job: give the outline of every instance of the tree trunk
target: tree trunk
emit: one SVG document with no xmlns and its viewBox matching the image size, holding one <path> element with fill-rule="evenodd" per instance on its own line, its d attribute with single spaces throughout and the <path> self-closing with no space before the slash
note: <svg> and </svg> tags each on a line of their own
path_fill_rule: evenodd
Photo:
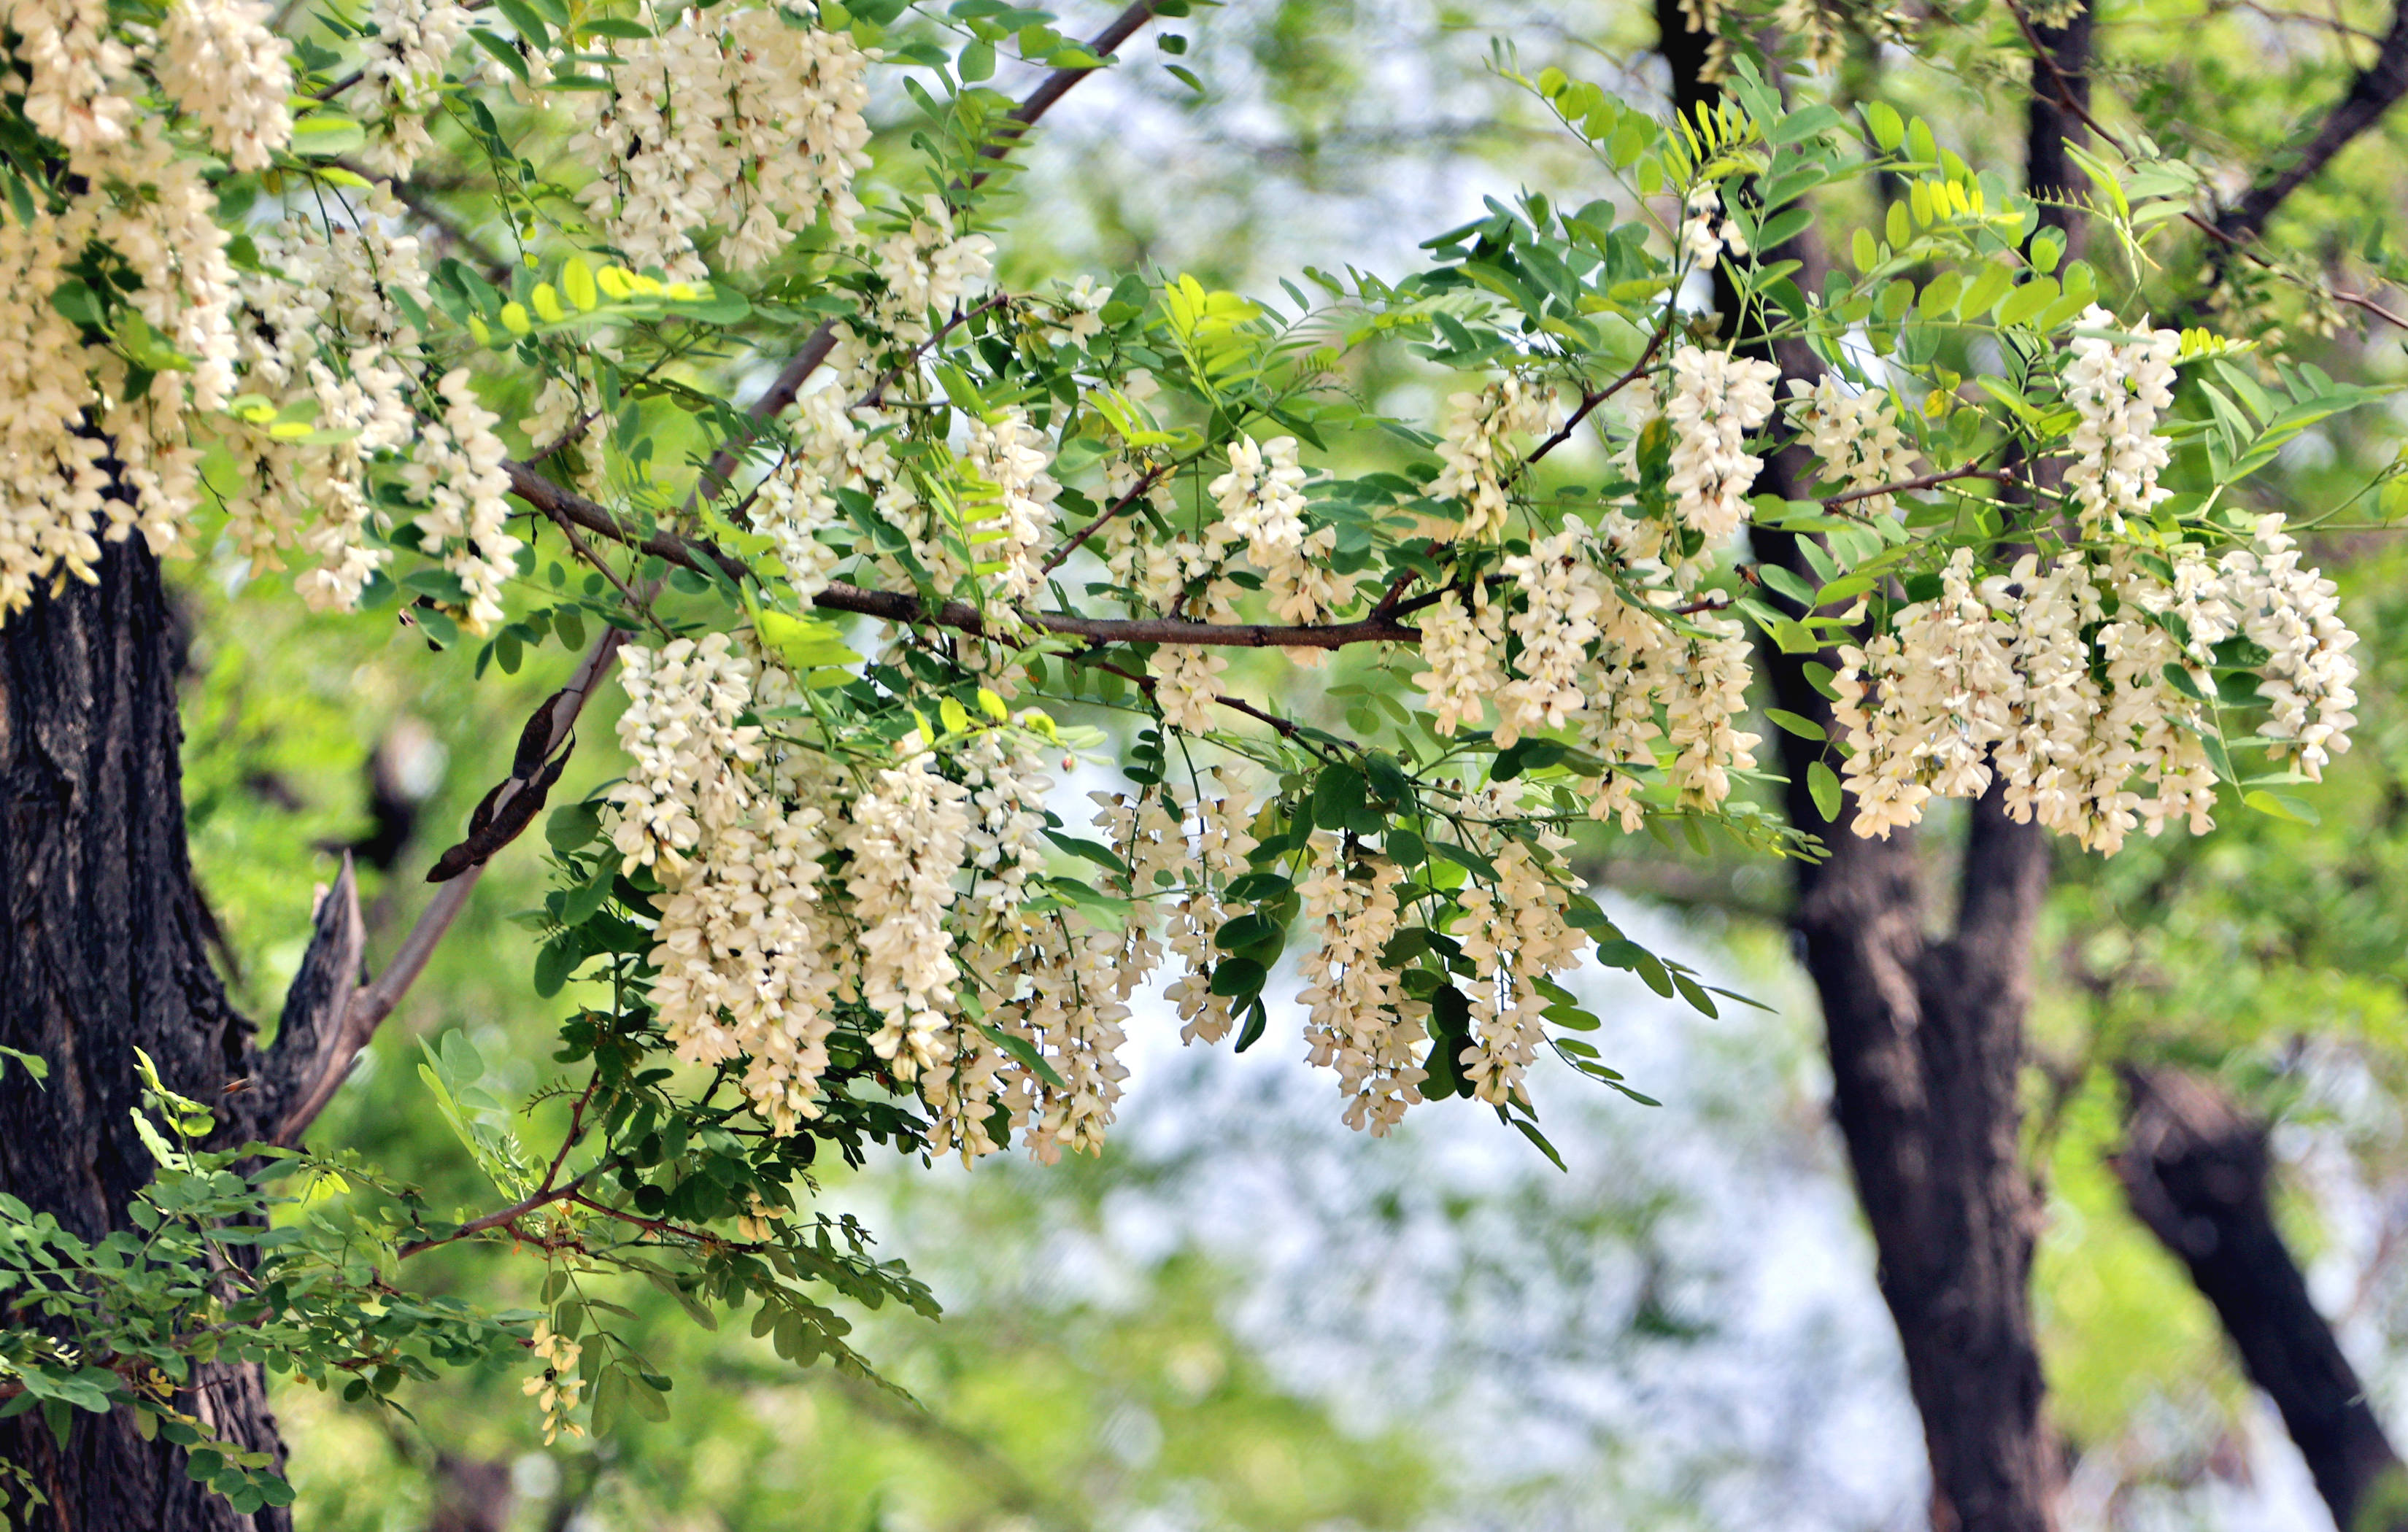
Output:
<svg viewBox="0 0 2408 1532">
<path fill-rule="evenodd" d="M 2184 1264 L 2216 1312 L 2253 1382 L 2272 1398 L 2343 1532 L 2401 1532 L 2408 1527 L 2408 1492 L 2400 1461 L 2329 1326 L 2312 1303 L 2303 1276 L 2274 1223 L 2268 1196 L 2270 1164 L 2264 1130 L 2208 1083 L 2177 1072 L 2126 1069 L 2128 1144 L 2114 1162 L 2134 1212 Z"/>
<path fill-rule="evenodd" d="M 1827 746 L 1778 731 L 1791 823 L 1817 829 L 1831 851 L 1827 862 L 1797 864 L 1793 921 L 1822 1004 L 1834 1078 L 1833 1109 L 1879 1255 L 1878 1284 L 1894 1317 L 1933 1473 L 1931 1520 L 1938 1532 L 2049 1532 L 2061 1469 L 2042 1410 L 2044 1388 L 2028 1295 L 2039 1200 L 2020 1158 L 2018 1088 L 2033 924 L 2047 884 L 2047 849 L 2038 827 L 2008 821 L 1995 794 L 1971 806 L 1955 930 L 1944 938 L 1928 936 L 1915 837 L 1897 831 L 1885 841 L 1856 837 L 1849 813 L 1827 827 L 1808 791 L 1809 766 L 1826 757 Z M 1657 18 L 1676 107 L 1687 113 L 1715 92 L 1699 75 L 1709 40 L 1687 28 L 1677 0 L 1658 0 Z M 1831 727 L 1830 705 L 1806 680 L 1803 656 L 1767 648 L 1764 657 L 1779 706 Z M 1793 451 L 1768 459 L 1758 488 L 1785 499 L 1809 490 L 1805 461 Z M 1793 534 L 1752 531 L 1755 556 L 1815 580 Z M 2047 177 L 2062 166 L 2061 130 L 2035 106 L 2030 142 L 2048 147 L 2031 168 Z M 1800 286 L 1819 289 L 1820 254 L 1809 236 L 1764 258 L 1801 260 Z M 1785 379 L 1819 377 L 1821 365 L 1799 349 L 1753 349 L 1779 363 Z M 1717 281 L 1718 308 L 1733 312 L 1725 283 Z"/>
<path fill-rule="evenodd" d="M 208 920 L 193 881 L 183 823 L 176 680 L 180 647 L 156 560 L 136 540 L 105 545 L 96 585 L 72 580 L 0 625 L 0 889 L 9 930 L 0 948 L 0 1042 L 41 1055 L 51 1069 L 44 1086 L 13 1068 L 0 1083 L 0 1187 L 88 1238 L 122 1225 L 128 1200 L 154 1170 L 130 1119 L 139 1101 L 133 1050 L 148 1051 L 169 1087 L 210 1105 L 242 1103 L 224 1093 L 251 1070 L 248 1023 L 233 1009 L 206 953 Z M 181 1451 L 139 1438 L 129 1413 L 78 1414 L 63 1446 L 33 1411 L 0 1425 L 0 1456 L 24 1468 L 50 1503 L 20 1524 L 87 1532 L 285 1531 L 291 1517 L 273 1508 L 246 1517 L 184 1474 Z M 179 1403 L 242 1447 L 282 1454 L 257 1367 L 211 1368 Z"/>
</svg>

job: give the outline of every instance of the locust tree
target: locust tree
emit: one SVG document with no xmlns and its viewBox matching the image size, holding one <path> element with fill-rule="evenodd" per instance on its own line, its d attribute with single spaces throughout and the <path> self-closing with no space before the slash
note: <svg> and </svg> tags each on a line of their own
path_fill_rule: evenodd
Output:
<svg viewBox="0 0 2408 1532">
<path fill-rule="evenodd" d="M 2294 815 L 2353 727 L 2354 638 L 2285 519 L 2236 490 L 2304 429 L 2371 396 L 2241 327 L 2153 323 L 2140 277 L 2199 189 L 2152 145 L 2078 150 L 2091 238 L 1913 116 L 1792 89 L 1795 62 L 1723 18 L 1672 114 L 1497 49 L 1492 66 L 1588 158 L 1581 185 L 1506 187 L 1402 271 L 1326 259 L 1252 294 L 1155 268 L 1000 282 L 1017 146 L 1060 96 L 1189 7 L 1137 4 L 1084 42 L 1006 4 L 323 3 L 15 4 L 8 9 L 0 341 L 12 386 L 0 508 L 0 777 L 6 783 L 0 1264 L 11 1296 L 0 1444 L 17 1512 L 40 1525 L 281 1525 L 289 1500 L 265 1381 L 384 1403 L 445 1368 L 516 1357 L 548 1437 L 665 1412 L 670 1392 L 611 1284 L 651 1281 L 705 1323 L 735 1310 L 793 1362 L 871 1372 L 836 1304 L 936 1301 L 813 1194 L 829 1160 L 1096 1152 L 1111 1128 L 1128 1027 L 1160 1018 L 1196 1046 L 1252 1046 L 1294 966 L 1308 1052 L 1347 1123 L 1377 1136 L 1433 1099 L 1478 1102 L 1548 1153 L 1528 1072 L 1567 1067 L 1627 1095 L 1564 976 L 1602 963 L 1706 1011 L 1731 998 L 1620 933 L 1576 870 L 1581 845 L 1646 832 L 1813 866 L 1850 865 L 1954 797 L 2098 853 L 2245 812 Z M 303 969 L 265 1044 L 214 974 L 182 834 L 170 561 L 198 553 L 242 566 L 251 598 L 406 623 L 477 679 L 545 666 L 559 675 L 399 950 L 370 977 L 350 875 L 320 901 Z M 546 855 L 554 887 L 525 923 L 532 992 L 574 996 L 546 1087 L 503 1102 L 464 1046 L 429 1052 L 427 1095 L 491 1180 L 489 1205 L 463 1219 L 309 1130 L 498 855 Z M 541 1310 L 495 1310 L 412 1288 L 413 1256 L 472 1242 L 544 1265 Z M 1368 358 L 1401 355 L 1450 380 L 1437 419 L 1394 418 L 1354 386 Z M 617 751 L 615 780 L 582 801 L 551 801 L 571 751 Z M 578 723 L 606 689 L 624 697 L 612 741 Z M 1312 695 L 1344 706 L 1343 735 L 1299 716 Z M 1005 59 L 1038 82 L 1017 98 L 989 86 Z M 1061 783 L 1095 768 L 1113 785 L 1078 803 Z M 873 157 L 877 113 L 908 126 Z"/>
</svg>

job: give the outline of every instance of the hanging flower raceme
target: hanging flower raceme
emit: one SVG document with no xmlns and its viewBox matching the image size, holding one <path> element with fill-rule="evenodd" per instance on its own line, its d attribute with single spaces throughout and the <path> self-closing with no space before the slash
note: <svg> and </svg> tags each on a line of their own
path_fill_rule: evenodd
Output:
<svg viewBox="0 0 2408 1532">
<path fill-rule="evenodd" d="M 1465 544 L 1497 540 L 1504 534 L 1511 508 L 1505 486 L 1520 464 L 1510 444 L 1515 434 L 1543 436 L 1558 427 L 1564 416 L 1553 385 L 1519 373 L 1509 373 L 1481 392 L 1455 394 L 1450 401 L 1456 418 L 1438 450 L 1443 468 L 1429 489 L 1434 498 L 1461 501 L 1464 516 L 1450 536 Z"/>
<path fill-rule="evenodd" d="M 1885 391 L 1845 392 L 1836 376 L 1827 373 L 1813 385 L 1793 378 L 1788 416 L 1817 460 L 1817 478 L 1858 497 L 1852 505 L 1853 513 L 1867 516 L 1889 515 L 1897 507 L 1893 494 L 1865 493 L 1913 479 L 1914 453 L 1899 431 L 1895 407 Z"/>
<path fill-rule="evenodd" d="M 2181 354 L 2178 333 L 2162 329 L 2122 343 L 2101 335 L 2077 335 L 2071 342 L 2064 370 L 2064 395 L 2081 418 L 2070 442 L 2075 457 L 2064 476 L 2086 534 L 2121 533 L 2127 516 L 2143 516 L 2171 494 L 2157 480 L 2171 459 L 2167 443 L 2156 434 L 2157 421 L 2172 405 L 2173 365 Z M 2085 328 L 2121 334 L 2121 321 L 2095 305 L 2079 321 Z"/>
<path fill-rule="evenodd" d="M 1715 544 L 1735 534 L 1745 515 L 1745 499 L 1763 463 L 1742 449 L 1747 436 L 1769 421 L 1775 406 L 1772 385 L 1779 372 L 1771 363 L 1685 345 L 1674 351 L 1671 363 L 1671 389 L 1661 408 L 1671 433 L 1670 469 L 1666 487 L 1679 521 Z"/>
<path fill-rule="evenodd" d="M 724 230 L 717 256 L 728 270 L 749 270 L 777 254 L 799 232 L 823 216 L 838 238 L 849 237 L 862 208 L 852 189 L 855 173 L 867 165 L 867 58 L 847 33 L 792 23 L 781 7 L 642 7 L 655 36 L 621 44 L 621 62 L 606 73 L 607 88 L 572 94 L 583 128 L 577 144 L 595 175 L 580 198 L 635 266 L 659 266 L 670 279 L 695 279 L 709 275 L 694 236 L 706 227 Z"/>
</svg>

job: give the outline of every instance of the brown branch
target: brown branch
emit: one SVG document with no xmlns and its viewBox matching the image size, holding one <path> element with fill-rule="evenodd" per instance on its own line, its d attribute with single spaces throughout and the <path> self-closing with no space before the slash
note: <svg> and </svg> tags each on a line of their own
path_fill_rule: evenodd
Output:
<svg viewBox="0 0 2408 1532">
<path fill-rule="evenodd" d="M 1834 508 L 1878 496 L 1928 490 L 1954 481 L 1971 479 L 1982 479 L 2004 484 L 2019 482 L 2016 476 L 2006 470 L 1985 468 L 1975 465 L 1967 465 L 1955 469 L 1936 472 L 1896 482 L 1846 492 L 1836 495 L 1820 497 L 1819 503 L 1828 508 Z"/>
<path fill-rule="evenodd" d="M 1523 461 L 1525 465 L 1542 459 L 1570 437 L 1581 423 L 1594 409 L 1643 375 L 1672 332 L 1678 321 L 1679 309 L 1668 302 L 1666 316 L 1638 360 L 1624 373 L 1602 388 L 1584 393 L 1581 403 L 1570 416 L 1563 426 L 1535 448 Z"/>
<path fill-rule="evenodd" d="M 982 147 L 979 152 L 984 159 L 1002 160 L 1023 140 L 1027 131 L 1074 86 L 1095 70 L 1091 68 L 1065 68 L 1053 71 L 1005 120 L 1013 126 L 1010 134 Z M 1108 62 L 1120 47 L 1154 18 L 1154 0 L 1137 0 L 1084 45 L 1089 52 Z M 982 183 L 991 173 L 982 171 L 969 182 L 973 188 Z"/>
<path fill-rule="evenodd" d="M 422 1252 L 513 1224 L 519 1218 L 548 1205 L 566 1200 L 584 1201 L 580 1195 L 581 1187 L 594 1172 L 589 1171 L 566 1183 L 539 1191 L 511 1206 L 467 1222 L 449 1235 L 405 1244 L 396 1250 L 396 1259 L 406 1259 Z"/>
<path fill-rule="evenodd" d="M 2408 4 L 2396 5 L 2390 27 L 2380 41 L 2373 62 L 2356 75 L 2349 89 L 2308 140 L 2280 170 L 2253 185 L 2237 204 L 2216 216 L 2216 230 L 2233 242 L 2244 242 L 2259 236 L 2273 213 L 2293 192 L 2321 172 L 2344 148 L 2373 126 L 2408 93 Z"/>
<path fill-rule="evenodd" d="M 2055 100 L 2091 130 L 2096 136 L 2128 161 L 2132 158 L 2130 150 L 2092 114 L 2086 103 L 2086 85 L 2057 64 L 2023 7 L 2012 0 L 2007 7 L 2034 51 L 2036 61 L 2053 77 Z M 2253 226 L 2243 232 L 2227 231 L 2220 218 L 2214 221 L 2187 208 L 2183 214 L 2184 221 L 2232 253 L 2264 270 L 2285 277 L 2277 264 L 2252 248 L 2258 230 Z M 2335 302 L 2357 308 L 2396 328 L 2408 330 L 2408 319 L 2366 295 L 2326 286 L 2324 290 Z M 2408 5 L 2395 16 L 2394 32 L 2400 31 L 2402 17 L 2408 17 Z M 2262 216 L 2270 216 L 2280 197 L 2267 204 Z M 2285 197 L 2300 183 L 2296 180 L 2283 190 Z M 2342 144 L 2337 142 L 2330 152 L 2337 152 Z"/>
<path fill-rule="evenodd" d="M 2270 1203 L 2271 1163 L 2265 1129 L 2208 1081 L 2181 1072 L 2125 1067 L 2120 1069 L 2127 1097 L 2125 1147 L 2111 1159 L 2135 1214 L 2186 1267 L 2239 1353 L 2248 1376 L 2274 1401 L 2339 1527 L 2393 1532 L 2408 1524 L 2399 1511 L 2401 1466 L 2329 1324 L 2315 1306 L 2303 1274 L 2278 1228 Z"/>
<path fill-rule="evenodd" d="M 1040 576 L 1049 574 L 1062 564 L 1068 556 L 1108 524 L 1134 507 L 1173 465 L 1165 465 L 1148 471 L 1123 496 L 1067 540 L 1050 555 L 1040 567 Z"/>
<path fill-rule="evenodd" d="M 1394 612 L 1331 625 L 1221 624 L 1173 619 L 1091 619 L 1062 613 L 1016 613 L 1017 621 L 1047 633 L 1085 639 L 1096 644 L 1132 643 L 1175 644 L 1205 647 L 1338 649 L 1369 642 L 1419 643 L 1419 632 L 1396 621 Z M 660 530 L 648 536 L 624 524 L 608 509 L 553 483 L 521 462 L 506 462 L 514 493 L 549 515 L 555 511 L 580 527 L 700 573 L 713 566 L 739 582 L 751 576 L 744 563 L 708 542 Z M 1009 633 L 1010 619 L 991 616 L 967 602 L 953 599 L 931 607 L 915 593 L 873 590 L 834 581 L 812 599 L 820 609 L 868 616 L 897 624 L 938 626 L 982 637 Z"/>
<path fill-rule="evenodd" d="M 443 884 L 420 915 L 383 973 L 352 995 L 340 1022 L 320 1046 L 307 1072 L 308 1087 L 278 1125 L 271 1142 L 294 1144 L 325 1108 L 380 1024 L 424 969 L 437 945 L 466 906 L 483 869 L 480 863 Z M 556 752 L 567 739 L 588 698 L 625 638 L 620 629 L 606 627 L 554 700 L 547 753 Z"/>
</svg>

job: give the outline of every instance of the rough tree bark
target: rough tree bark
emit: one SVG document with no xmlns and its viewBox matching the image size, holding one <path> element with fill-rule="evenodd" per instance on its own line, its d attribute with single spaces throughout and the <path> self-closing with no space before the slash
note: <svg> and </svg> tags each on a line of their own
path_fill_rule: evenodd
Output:
<svg viewBox="0 0 2408 1532">
<path fill-rule="evenodd" d="M 2061 1470 L 2042 1410 L 2044 1389 L 2028 1296 L 2039 1201 L 2019 1153 L 2019 1082 L 2033 925 L 2047 885 L 2047 847 L 2038 827 L 2007 820 L 1996 793 L 1970 806 L 1954 929 L 1931 934 L 1915 838 L 1859 838 L 1846 822 L 1826 827 L 1806 785 L 1823 746 L 1779 732 L 1791 822 L 1824 832 L 1828 860 L 1797 865 L 1792 922 L 1823 1007 L 1834 1079 L 1833 1109 L 1879 1255 L 1879 1288 L 1894 1316 L 1933 1472 L 1930 1520 L 1939 1532 L 2048 1532 Z M 1675 0 L 1660 0 L 1656 13 L 1676 106 L 1687 111 L 1713 93 L 1699 76 L 1707 40 L 1687 29 Z M 1765 651 L 1778 706 L 1831 726 L 1830 704 L 1806 680 L 1803 656 Z M 2065 185 L 2064 122 L 2051 105 L 2032 105 L 2030 183 L 2046 189 Z M 1807 491 L 1805 464 L 1786 452 L 1768 460 L 1759 487 L 1786 499 Z M 1813 579 L 1793 535 L 1755 532 L 1755 555 Z M 2053 38 L 2060 67 L 2078 76 L 2086 58 L 2087 29 Z M 1785 379 L 1820 374 L 1813 356 L 1784 347 L 1775 355 Z M 1777 253 L 1807 263 L 1800 283 L 1814 291 L 1818 251 L 1795 247 Z"/>
<path fill-rule="evenodd" d="M 254 1117 L 230 1087 L 259 1071 L 248 1022 L 232 1008 L 207 952 L 208 920 L 192 876 L 183 824 L 176 682 L 180 645 L 155 559 L 136 541 L 106 545 L 94 585 L 71 580 L 0 626 L 0 887 L 8 927 L 0 948 L 0 1042 L 41 1055 L 52 1071 L 43 1086 L 13 1067 L 0 1082 L 0 1187 L 89 1238 L 122 1225 L 128 1200 L 154 1171 L 130 1119 L 139 1101 L 133 1050 L 148 1051 L 170 1088 L 224 1110 L 228 1133 L 245 1133 Z M 79 1412 L 63 1446 L 33 1411 L 0 1425 L 0 1456 L 26 1468 L 50 1503 L 29 1525 L 86 1532 L 284 1532 L 291 1518 L 276 1509 L 245 1517 L 184 1474 L 181 1451 L 140 1438 L 123 1411 L 106 1416 Z M 281 1454 L 257 1367 L 215 1367 L 179 1401 L 232 1441 Z"/>
<path fill-rule="evenodd" d="M 2126 1146 L 2114 1161 L 2134 1213 L 2186 1266 L 2199 1289 L 2213 1306 L 2252 1381 L 2274 1401 L 2338 1526 L 2348 1532 L 2401 1532 L 2408 1527 L 2401 1464 L 2326 1320 L 2315 1308 L 2301 1272 L 2274 1223 L 2268 1194 L 2271 1167 L 2265 1129 L 2211 1084 L 2178 1071 L 2128 1068 L 2123 1071 L 2128 1105 Z"/>
</svg>

